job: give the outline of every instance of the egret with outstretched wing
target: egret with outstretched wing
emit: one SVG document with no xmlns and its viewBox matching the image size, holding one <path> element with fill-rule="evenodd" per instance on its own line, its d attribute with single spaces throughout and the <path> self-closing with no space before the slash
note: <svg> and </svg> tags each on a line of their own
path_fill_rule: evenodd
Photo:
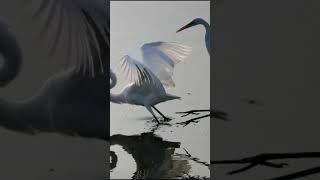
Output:
<svg viewBox="0 0 320 180">
<path fill-rule="evenodd" d="M 151 43 L 145 44 L 141 47 L 143 58 L 141 62 L 134 59 L 127 55 L 122 58 L 120 63 L 124 74 L 126 78 L 129 82 L 119 94 L 110 93 L 110 100 L 115 103 L 124 103 L 143 106 L 150 112 L 158 123 L 159 122 L 152 109 L 155 109 L 165 120 L 169 119 L 160 112 L 155 106 L 156 104 L 167 101 L 176 99 L 180 99 L 180 97 L 167 93 L 165 88 L 175 87 L 175 84 L 172 78 L 175 65 L 176 64 L 183 61 L 192 51 L 191 47 L 177 43 L 161 42 L 155 42 Z M 112 88 L 116 85 L 117 79 L 115 74 L 110 69 L 110 75 L 111 81 L 110 88 Z"/>
<path fill-rule="evenodd" d="M 0 87 L 6 86 L 19 74 L 21 67 L 26 59 L 26 49 L 22 49 L 19 42 L 23 41 L 45 57 L 58 57 L 69 63 L 66 70 L 58 73 L 49 78 L 39 90 L 32 97 L 19 101 L 11 101 L 0 98 L 0 126 L 16 131 L 29 133 L 46 132 L 53 132 L 107 140 L 109 136 L 106 109 L 108 105 L 104 98 L 107 94 L 104 90 L 108 87 L 105 71 L 109 66 L 109 1 L 101 0 L 11 0 L 9 1 L 0 1 Z M 43 58 L 38 60 L 46 62 L 47 58 Z"/>
</svg>

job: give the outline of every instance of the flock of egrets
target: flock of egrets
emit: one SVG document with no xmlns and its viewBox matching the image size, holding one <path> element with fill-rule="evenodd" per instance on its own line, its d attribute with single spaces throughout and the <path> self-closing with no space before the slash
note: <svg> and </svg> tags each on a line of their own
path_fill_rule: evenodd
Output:
<svg viewBox="0 0 320 180">
<path fill-rule="evenodd" d="M 141 47 L 143 60 L 139 61 L 127 55 L 122 58 L 120 63 L 125 77 L 129 82 L 119 94 L 110 93 L 110 101 L 116 103 L 125 103 L 135 105 L 144 106 L 152 115 L 157 122 L 160 123 L 152 108 L 158 112 L 162 116 L 164 121 L 171 120 L 161 113 L 155 106 L 159 103 L 180 98 L 181 97 L 167 93 L 166 89 L 174 87 L 175 84 L 172 78 L 175 65 L 181 62 L 191 54 L 192 48 L 186 45 L 168 42 L 153 42 L 145 44 Z M 192 21 L 178 30 L 177 33 L 183 30 L 196 25 L 203 25 L 206 31 L 205 38 L 205 42 L 209 55 L 210 53 L 210 26 L 206 21 L 200 18 L 197 18 Z M 110 75 L 111 83 L 110 88 L 113 88 L 116 84 L 117 78 L 114 72 L 110 69 Z"/>
</svg>

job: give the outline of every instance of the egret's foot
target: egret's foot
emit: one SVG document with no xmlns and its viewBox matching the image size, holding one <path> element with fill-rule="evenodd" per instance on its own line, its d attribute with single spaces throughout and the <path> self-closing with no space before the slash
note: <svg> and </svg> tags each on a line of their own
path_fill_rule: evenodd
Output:
<svg viewBox="0 0 320 180">
<path fill-rule="evenodd" d="M 160 124 L 160 122 L 157 118 L 153 118 L 152 121 L 154 121 L 158 124 Z"/>
<path fill-rule="evenodd" d="M 171 118 L 166 117 L 162 120 L 165 122 L 168 122 L 172 120 Z"/>
<path fill-rule="evenodd" d="M 162 125 L 171 126 L 171 124 L 166 122 L 160 122 L 156 125 L 158 126 Z"/>
</svg>

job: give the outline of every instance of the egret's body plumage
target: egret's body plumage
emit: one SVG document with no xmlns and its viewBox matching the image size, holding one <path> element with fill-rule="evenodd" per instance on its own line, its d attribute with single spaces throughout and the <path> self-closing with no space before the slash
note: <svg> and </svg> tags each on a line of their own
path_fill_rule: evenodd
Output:
<svg viewBox="0 0 320 180">
<path fill-rule="evenodd" d="M 211 45 L 210 40 L 210 26 L 206 21 L 201 18 L 197 18 L 195 19 L 189 23 L 178 30 L 176 31 L 179 32 L 185 29 L 198 25 L 203 25 L 205 29 L 205 43 L 207 50 L 210 56 L 211 53 L 210 52 Z"/>
<path fill-rule="evenodd" d="M 169 100 L 180 99 L 180 97 L 167 93 L 165 88 L 175 87 L 175 84 L 172 78 L 174 66 L 185 59 L 191 52 L 191 47 L 190 47 L 176 43 L 158 42 L 152 42 L 154 43 L 149 43 L 142 46 L 143 61 L 140 62 L 127 55 L 122 58 L 121 62 L 121 66 L 126 77 L 129 81 L 129 84 L 125 86 L 119 94 L 110 93 L 110 100 L 115 103 L 124 103 L 143 106 L 151 113 L 156 120 L 157 119 L 152 110 L 153 107 L 164 119 L 168 119 L 160 111 L 154 107 L 155 105 Z M 111 87 L 112 89 L 116 84 L 117 79 L 115 74 L 110 69 Z"/>
</svg>

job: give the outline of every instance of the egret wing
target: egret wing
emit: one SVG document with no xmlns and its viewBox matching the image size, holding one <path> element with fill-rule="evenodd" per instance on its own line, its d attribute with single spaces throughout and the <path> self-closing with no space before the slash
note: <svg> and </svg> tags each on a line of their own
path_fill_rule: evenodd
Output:
<svg viewBox="0 0 320 180">
<path fill-rule="evenodd" d="M 153 42 L 142 45 L 141 49 L 143 57 L 143 63 L 158 77 L 163 85 L 167 88 L 174 87 L 175 84 L 172 78 L 175 64 L 182 62 L 186 58 L 191 54 L 192 50 L 190 46 L 183 45 L 178 43 L 166 42 Z"/>
<path fill-rule="evenodd" d="M 68 66 L 76 66 L 78 70 L 83 70 L 83 72 L 89 72 L 94 75 L 95 69 L 103 70 L 103 56 L 107 56 L 105 53 L 109 45 L 109 1 L 101 0 L 12 0 L 8 1 L 0 2 L 0 6 L 4 6 L 8 7 L 0 13 L 0 16 L 14 29 L 28 31 L 23 33 L 28 36 L 31 32 L 35 34 L 35 42 L 47 47 L 43 49 L 47 51 L 48 55 L 54 55 L 54 53 L 63 54 L 63 59 L 68 60 Z"/>
<path fill-rule="evenodd" d="M 143 86 L 148 85 L 146 86 L 154 87 L 158 89 L 164 89 L 160 81 L 153 73 L 153 72 L 148 69 L 145 65 L 138 61 L 134 59 L 127 55 L 121 59 L 121 60 L 120 64 L 123 71 L 123 73 L 126 79 L 130 81 L 129 82 L 136 84 L 138 86 Z"/>
</svg>

